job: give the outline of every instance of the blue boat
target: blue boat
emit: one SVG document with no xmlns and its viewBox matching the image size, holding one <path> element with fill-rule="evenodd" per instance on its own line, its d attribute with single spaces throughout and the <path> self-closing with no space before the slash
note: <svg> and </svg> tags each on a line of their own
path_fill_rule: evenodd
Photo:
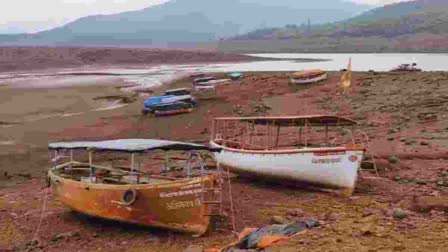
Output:
<svg viewBox="0 0 448 252">
<path fill-rule="evenodd" d="M 183 102 L 188 103 L 192 105 L 196 105 L 197 102 L 195 98 L 190 95 L 184 95 L 180 96 L 172 95 L 166 95 L 162 96 L 157 96 L 151 97 L 144 101 L 144 108 L 141 112 L 146 115 L 147 114 L 151 112 L 153 112 L 153 108 L 160 105 L 177 102 Z"/>
</svg>

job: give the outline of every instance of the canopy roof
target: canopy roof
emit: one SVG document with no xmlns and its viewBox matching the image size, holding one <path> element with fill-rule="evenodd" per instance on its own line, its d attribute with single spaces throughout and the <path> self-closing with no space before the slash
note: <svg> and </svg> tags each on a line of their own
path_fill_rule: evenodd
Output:
<svg viewBox="0 0 448 252">
<path fill-rule="evenodd" d="M 347 118 L 335 116 L 319 115 L 308 115 L 306 116 L 284 116 L 262 117 L 224 117 L 214 119 L 217 121 L 233 121 L 248 122 L 256 124 L 265 125 L 269 123 L 270 125 L 287 126 L 303 126 L 306 124 L 310 126 L 350 126 L 355 125 L 358 123 L 355 121 Z"/>
<path fill-rule="evenodd" d="M 182 91 L 191 91 L 191 89 L 189 88 L 177 88 L 175 89 L 171 89 L 165 90 L 165 92 L 169 92 Z"/>
<path fill-rule="evenodd" d="M 106 151 L 129 152 L 143 152 L 151 150 L 206 150 L 216 152 L 220 151 L 220 149 L 204 145 L 189 143 L 173 141 L 162 140 L 148 139 L 116 139 L 118 140 L 98 141 L 89 141 L 69 142 L 65 142 L 53 143 L 49 144 L 49 149 L 57 150 L 62 149 L 78 149 Z"/>
</svg>

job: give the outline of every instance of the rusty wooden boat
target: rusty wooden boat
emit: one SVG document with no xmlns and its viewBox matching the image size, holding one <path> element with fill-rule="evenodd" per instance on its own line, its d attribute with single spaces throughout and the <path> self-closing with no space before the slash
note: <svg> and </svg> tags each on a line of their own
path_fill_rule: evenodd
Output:
<svg viewBox="0 0 448 252">
<path fill-rule="evenodd" d="M 354 189 L 359 169 L 366 149 L 365 145 L 356 140 L 353 135 L 354 127 L 357 123 L 350 119 L 336 116 L 316 115 L 304 116 L 253 117 L 231 118 L 215 118 L 212 132 L 211 145 L 218 148 L 222 148 L 221 152 L 215 154 L 218 162 L 232 171 L 240 174 L 287 182 L 298 183 L 321 189 L 328 188 L 337 191 L 342 194 L 351 195 Z"/>
<path fill-rule="evenodd" d="M 49 144 L 49 148 L 53 156 L 54 166 L 48 171 L 48 181 L 58 199 L 64 204 L 73 210 L 92 216 L 142 225 L 166 228 L 178 231 L 201 235 L 205 233 L 208 227 L 212 208 L 214 204 L 219 203 L 216 199 L 217 195 L 219 174 L 216 170 L 208 169 L 204 164 L 202 156 L 206 152 L 216 152 L 220 149 L 202 145 L 171 141 L 144 139 L 120 139 L 116 140 L 93 142 L 66 142 Z M 85 162 L 75 161 L 74 156 L 78 157 Z"/>
</svg>

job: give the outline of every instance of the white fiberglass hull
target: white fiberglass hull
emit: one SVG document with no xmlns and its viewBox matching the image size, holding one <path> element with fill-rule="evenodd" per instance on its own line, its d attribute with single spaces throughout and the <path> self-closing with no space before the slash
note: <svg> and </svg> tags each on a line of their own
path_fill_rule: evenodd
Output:
<svg viewBox="0 0 448 252">
<path fill-rule="evenodd" d="M 317 77 L 308 79 L 299 79 L 291 78 L 290 81 L 293 84 L 307 84 L 319 82 L 324 80 L 327 79 L 327 73 L 326 73 Z"/>
<path fill-rule="evenodd" d="M 223 151 L 215 154 L 216 158 L 220 165 L 227 167 L 233 172 L 237 173 L 248 174 L 269 178 L 307 183 L 332 188 L 346 189 L 351 192 L 354 189 L 357 177 L 357 173 L 363 156 L 363 150 L 345 150 L 345 148 L 330 148 L 325 151 L 325 149 L 308 149 L 293 151 L 259 151 L 237 150 L 224 147 Z M 223 147 L 213 142 L 211 144 L 217 147 Z"/>
</svg>

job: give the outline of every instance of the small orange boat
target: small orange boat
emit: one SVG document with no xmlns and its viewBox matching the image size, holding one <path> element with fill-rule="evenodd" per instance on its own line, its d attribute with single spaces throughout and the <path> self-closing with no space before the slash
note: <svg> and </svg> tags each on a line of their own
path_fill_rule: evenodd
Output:
<svg viewBox="0 0 448 252">
<path fill-rule="evenodd" d="M 62 156 L 70 161 L 54 166 L 48 173 L 48 181 L 58 199 L 64 204 L 73 210 L 97 217 L 142 225 L 166 228 L 178 231 L 201 235 L 206 232 L 209 224 L 212 206 L 217 204 L 216 195 L 219 173 L 212 172 L 204 166 L 200 152 L 205 151 L 216 152 L 220 149 L 196 144 L 161 140 L 141 139 L 122 139 L 98 142 L 71 142 L 50 144 L 49 148 L 55 155 L 53 161 L 59 162 L 61 153 L 69 155 Z M 148 167 L 147 156 L 151 153 L 159 151 L 165 152 L 165 158 L 159 154 L 151 159 L 159 162 L 158 167 L 165 165 L 162 173 L 157 174 L 141 170 Z M 116 164 L 117 158 L 109 159 L 105 157 L 113 153 L 119 153 L 121 161 L 124 153 L 130 156 L 130 167 L 126 167 Z M 166 152 L 177 151 L 189 153 L 187 158 L 168 159 Z M 169 162 L 177 162 L 182 161 L 186 162 L 186 166 L 170 171 Z M 89 162 L 78 162 L 73 160 L 74 154 L 87 158 Z M 99 154 L 98 164 L 93 164 L 93 153 Z M 113 163 L 107 166 L 111 159 Z"/>
<path fill-rule="evenodd" d="M 312 70 L 307 70 L 299 72 L 293 73 L 292 77 L 290 79 L 290 83 L 293 84 L 307 84 L 319 82 L 325 80 L 327 77 L 327 73 L 324 71 L 320 69 L 314 69 Z"/>
</svg>

